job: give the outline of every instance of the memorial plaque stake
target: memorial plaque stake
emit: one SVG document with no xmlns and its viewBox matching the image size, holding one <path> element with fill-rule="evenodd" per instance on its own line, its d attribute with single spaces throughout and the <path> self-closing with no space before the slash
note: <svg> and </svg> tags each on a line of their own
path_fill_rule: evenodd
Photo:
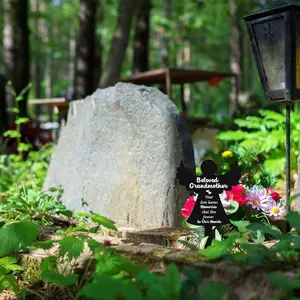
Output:
<svg viewBox="0 0 300 300">
<path fill-rule="evenodd" d="M 217 166 L 213 160 L 206 160 L 201 165 L 202 176 L 198 176 L 194 173 L 189 172 L 182 162 L 177 170 L 177 177 L 179 180 L 179 184 L 185 186 L 187 190 L 192 191 L 198 194 L 198 196 L 193 210 L 186 223 L 193 225 L 204 226 L 205 234 L 208 238 L 206 243 L 206 247 L 212 244 L 211 243 L 213 238 L 213 227 L 228 224 L 230 221 L 224 209 L 219 195 L 223 193 L 226 190 L 231 190 L 232 186 L 239 184 L 239 180 L 241 177 L 241 172 L 237 164 L 234 165 L 231 170 L 224 174 L 220 175 L 216 175 L 217 171 Z"/>
</svg>

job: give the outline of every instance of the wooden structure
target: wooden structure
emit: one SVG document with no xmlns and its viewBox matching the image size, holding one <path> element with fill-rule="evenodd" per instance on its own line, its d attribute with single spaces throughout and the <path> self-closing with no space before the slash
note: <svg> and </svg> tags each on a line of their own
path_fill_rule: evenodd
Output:
<svg viewBox="0 0 300 300">
<path fill-rule="evenodd" d="M 50 99 L 37 99 L 31 100 L 30 99 L 29 104 L 38 105 L 49 105 L 56 109 L 60 116 L 60 128 L 62 129 L 65 125 L 66 121 L 66 117 L 69 107 L 69 101 L 65 98 L 52 98 Z"/>
<path fill-rule="evenodd" d="M 181 85 L 181 103 L 183 114 L 186 120 L 190 123 L 194 125 L 203 125 L 208 123 L 212 120 L 206 117 L 202 118 L 196 118 L 188 116 L 188 111 L 186 105 L 184 101 L 184 84 L 190 84 L 198 82 L 208 82 L 212 86 L 218 83 L 225 78 L 234 78 L 237 88 L 238 84 L 238 78 L 236 73 L 229 72 L 206 71 L 195 69 L 165 68 L 162 68 L 160 69 L 156 69 L 130 76 L 131 77 L 122 78 L 118 81 L 124 82 L 128 82 L 136 84 L 148 85 L 157 84 L 164 84 L 166 87 L 166 93 L 171 100 L 172 98 L 172 85 L 177 84 Z M 235 102 L 237 101 L 238 93 L 238 89 L 236 88 Z"/>
<path fill-rule="evenodd" d="M 234 78 L 237 84 L 238 79 L 236 74 L 229 72 L 224 72 L 206 71 L 194 69 L 164 68 L 152 70 L 134 75 L 129 77 L 119 79 L 120 82 L 128 82 L 136 84 L 150 85 L 157 84 L 161 84 L 166 86 L 166 92 L 169 98 L 172 99 L 172 85 L 177 84 L 181 85 L 181 102 L 183 114 L 188 123 L 195 126 L 202 126 L 208 124 L 211 120 L 210 118 L 206 117 L 197 118 L 189 116 L 186 105 L 184 101 L 184 84 L 200 82 L 207 82 L 211 85 L 215 85 L 225 78 Z M 49 105 L 55 108 L 59 113 L 61 120 L 61 128 L 64 127 L 69 106 L 69 101 L 65 98 L 53 98 L 49 99 L 37 99 L 29 101 L 30 104 L 39 105 Z M 236 93 L 236 101 L 238 96 Z"/>
</svg>

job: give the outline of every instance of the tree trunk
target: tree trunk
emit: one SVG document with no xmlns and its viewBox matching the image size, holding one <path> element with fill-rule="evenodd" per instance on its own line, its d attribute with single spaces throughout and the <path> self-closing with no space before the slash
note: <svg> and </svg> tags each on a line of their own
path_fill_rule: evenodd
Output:
<svg viewBox="0 0 300 300">
<path fill-rule="evenodd" d="M 235 79 L 232 79 L 232 90 L 230 102 L 230 115 L 233 115 L 237 107 L 237 95 L 242 86 L 242 64 L 243 58 L 242 60 L 243 46 L 243 35 L 241 25 L 240 17 L 238 11 L 238 6 L 239 0 L 229 0 L 229 7 L 230 11 L 232 26 L 232 32 L 230 42 L 230 47 L 231 51 L 230 62 L 231 71 L 237 74 L 238 78 L 238 82 L 237 85 Z"/>
<path fill-rule="evenodd" d="M 80 3 L 80 14 L 79 12 L 80 22 L 79 34 L 78 36 L 76 54 L 76 63 L 74 83 L 74 95 L 76 99 L 81 99 L 92 93 L 94 90 L 94 79 L 95 57 L 95 41 L 96 17 L 98 4 L 98 0 L 81 0 Z"/>
<path fill-rule="evenodd" d="M 120 77 L 123 62 L 128 44 L 131 26 L 133 15 L 135 11 L 136 1 L 134 0 L 120 0 L 119 9 L 119 13 L 118 17 L 117 24 L 106 64 L 100 80 L 100 87 L 104 88 L 105 87 L 112 85 L 116 83 Z"/>
<path fill-rule="evenodd" d="M 2 132 L 6 130 L 7 130 L 8 126 L 7 119 L 7 115 L 6 96 L 6 85 L 7 81 L 5 76 L 1 74 L 0 75 L 0 134 L 4 133 Z"/>
<path fill-rule="evenodd" d="M 98 86 L 100 76 L 101 78 L 102 68 L 102 62 L 103 48 L 102 43 L 101 36 L 97 31 L 98 26 L 103 27 L 104 15 L 104 4 L 100 3 L 98 5 L 98 11 L 96 19 L 97 19 L 96 26 L 95 25 L 96 30 L 95 39 L 95 56 L 94 75 L 94 91 Z"/>
<path fill-rule="evenodd" d="M 150 15 L 151 4 L 151 0 L 143 0 L 138 10 L 135 23 L 135 34 L 134 43 L 133 66 L 133 73 L 137 73 L 144 72 L 148 70 L 149 45 L 149 37 L 150 27 L 149 23 Z"/>
<path fill-rule="evenodd" d="M 4 8 L 3 1 L 0 1 L 0 33 L 0 64 L 0 68 L 1 72 L 2 72 L 4 64 L 3 61 L 3 43 L 4 37 L 3 39 L 4 25 L 4 21 L 3 23 L 4 17 Z"/>
<path fill-rule="evenodd" d="M 75 68 L 76 48 L 76 34 L 74 29 L 73 26 L 70 30 L 69 37 L 69 42 L 68 61 L 68 80 L 71 84 L 71 86 L 69 88 L 68 93 L 70 94 L 71 98 L 74 98 L 74 88 L 73 83 L 75 79 Z"/>
<path fill-rule="evenodd" d="M 167 35 L 169 30 L 167 29 L 169 28 L 165 28 L 163 32 L 163 34 L 161 38 L 163 40 L 161 41 L 162 47 L 162 62 L 164 67 L 169 67 L 170 63 L 169 53 L 170 49 L 169 44 L 169 38 Z M 164 8 L 165 19 L 168 21 L 172 18 L 172 11 L 173 1 L 171 0 L 161 0 L 162 4 Z"/>
<path fill-rule="evenodd" d="M 40 56 L 35 53 L 35 57 L 34 62 L 32 66 L 32 71 L 33 83 L 35 98 L 39 99 L 40 98 L 42 97 L 42 88 L 41 90 L 42 74 Z M 39 32 L 39 24 L 40 26 L 39 18 L 35 15 L 34 30 L 35 30 L 33 34 L 36 41 L 41 42 L 41 38 Z M 31 0 L 31 10 L 37 14 L 39 13 L 39 0 Z M 35 112 L 36 118 L 40 118 L 39 117 L 41 113 L 41 109 L 40 105 L 35 105 Z"/>
<path fill-rule="evenodd" d="M 4 0 L 5 21 L 4 22 L 4 54 L 6 74 L 12 82 L 12 84 L 17 95 L 19 95 L 23 89 L 27 87 L 30 79 L 29 68 L 29 40 L 28 17 L 28 0 Z M 28 93 L 25 93 L 23 99 L 19 102 L 20 116 L 27 116 L 27 97 Z"/>
</svg>

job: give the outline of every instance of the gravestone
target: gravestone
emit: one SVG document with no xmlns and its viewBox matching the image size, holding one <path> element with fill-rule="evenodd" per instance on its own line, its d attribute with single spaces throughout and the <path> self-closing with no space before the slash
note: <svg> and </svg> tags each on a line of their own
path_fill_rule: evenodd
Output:
<svg viewBox="0 0 300 300">
<path fill-rule="evenodd" d="M 176 170 L 182 159 L 189 170 L 194 171 L 195 166 L 192 141 L 185 124 L 173 102 L 165 95 L 157 89 L 125 83 L 119 83 L 112 87 L 102 90 L 98 89 L 95 93 L 83 100 L 71 101 L 67 124 L 62 133 L 52 158 L 43 189 L 48 189 L 54 186 L 62 185 L 64 192 L 62 200 L 68 207 L 77 211 L 83 211 L 82 205 L 82 199 L 89 204 L 87 209 L 112 219 L 120 226 L 131 226 L 142 228 L 172 227 L 180 225 L 181 221 L 180 211 L 188 195 L 185 188 L 176 183 Z"/>
</svg>

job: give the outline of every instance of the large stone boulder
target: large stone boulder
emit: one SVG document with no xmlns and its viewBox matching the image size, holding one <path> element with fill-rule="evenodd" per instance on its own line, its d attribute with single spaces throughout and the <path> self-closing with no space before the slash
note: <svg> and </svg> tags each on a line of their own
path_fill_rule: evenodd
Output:
<svg viewBox="0 0 300 300">
<path fill-rule="evenodd" d="M 44 189 L 60 185 L 65 189 L 62 200 L 67 207 L 83 212 L 82 199 L 88 203 L 88 209 L 114 220 L 118 225 L 142 228 L 169 227 L 178 226 L 182 219 L 180 211 L 187 196 L 185 188 L 179 186 L 176 180 L 176 170 L 182 159 L 188 169 L 195 169 L 192 141 L 186 126 L 173 102 L 156 88 L 119 83 L 112 87 L 99 90 L 85 99 L 71 102 L 69 111 L 67 124 L 62 133 L 55 151 L 52 156 L 50 165 L 44 185 Z"/>
</svg>

